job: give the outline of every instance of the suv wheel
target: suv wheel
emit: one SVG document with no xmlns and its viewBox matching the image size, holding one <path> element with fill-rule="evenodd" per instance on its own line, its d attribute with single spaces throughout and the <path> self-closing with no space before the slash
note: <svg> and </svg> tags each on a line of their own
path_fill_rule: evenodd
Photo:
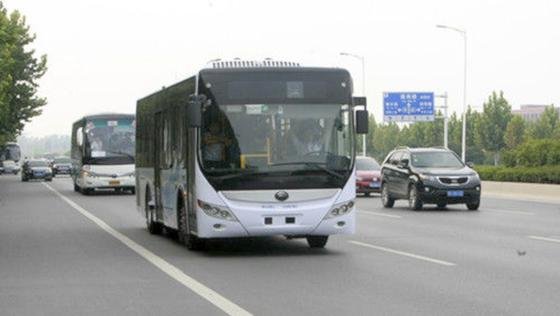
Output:
<svg viewBox="0 0 560 316">
<path fill-rule="evenodd" d="M 417 191 L 416 185 L 412 184 L 409 188 L 408 198 L 409 204 L 409 208 L 412 210 L 421 210 L 423 206 Z"/>
<path fill-rule="evenodd" d="M 473 203 L 468 203 L 466 204 L 468 209 L 473 211 L 478 210 L 480 205 L 480 201 L 477 201 Z"/>
<path fill-rule="evenodd" d="M 395 200 L 394 199 L 390 197 L 387 186 L 384 182 L 382 185 L 381 197 L 383 206 L 386 208 L 392 208 L 394 205 Z"/>
</svg>

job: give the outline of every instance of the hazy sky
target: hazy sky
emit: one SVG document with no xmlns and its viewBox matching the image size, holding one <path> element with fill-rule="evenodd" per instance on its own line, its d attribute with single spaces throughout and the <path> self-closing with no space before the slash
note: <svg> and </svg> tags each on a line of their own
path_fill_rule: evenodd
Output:
<svg viewBox="0 0 560 316">
<path fill-rule="evenodd" d="M 370 108 L 379 120 L 382 115 L 382 91 L 448 91 L 452 110 L 460 111 L 462 104 L 463 64 L 463 40 L 457 33 L 436 28 L 435 24 L 447 24 L 466 29 L 468 33 L 468 103 L 479 108 L 493 90 L 502 90 L 515 109 L 521 104 L 560 104 L 560 62 L 560 1 L 508 1 L 502 0 L 438 1 L 433 0 L 415 1 L 317 1 L 167 0 L 152 1 L 130 0 L 2 0 L 9 10 L 17 9 L 27 16 L 27 21 L 37 38 L 34 47 L 38 53 L 47 53 L 49 70 L 41 81 L 40 94 L 49 99 L 42 115 L 26 126 L 24 134 L 35 136 L 51 134 L 69 134 L 72 122 L 85 114 L 100 112 L 134 112 L 136 100 L 152 92 L 189 76 L 213 58 L 277 59 L 298 61 L 306 65 L 340 66 L 350 70 L 354 78 L 356 95 L 361 94 L 362 81 L 360 61 L 338 55 L 343 51 L 366 56 L 366 91 Z"/>
</svg>

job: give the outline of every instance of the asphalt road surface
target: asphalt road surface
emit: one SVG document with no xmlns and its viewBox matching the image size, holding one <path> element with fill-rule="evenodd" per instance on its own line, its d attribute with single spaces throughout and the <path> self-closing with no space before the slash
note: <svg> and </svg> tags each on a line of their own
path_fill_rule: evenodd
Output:
<svg viewBox="0 0 560 316">
<path fill-rule="evenodd" d="M 89 314 L 208 315 L 241 314 L 268 315 L 448 315 L 466 314 L 509 315 L 554 315 L 560 310 L 560 204 L 552 204 L 483 198 L 481 211 L 473 212 L 460 205 L 443 210 L 432 208 L 417 212 L 407 210 L 405 202 L 397 202 L 394 209 L 383 209 L 378 197 L 358 198 L 358 229 L 354 236 L 332 236 L 326 249 L 310 249 L 304 240 L 287 240 L 281 237 L 211 243 L 208 252 L 190 252 L 168 236 L 153 236 L 146 231 L 144 221 L 136 211 L 134 195 L 102 194 L 83 196 L 73 192 L 70 178 L 57 178 L 51 183 L 36 182 L 22 183 L 16 176 L 0 176 L 0 315 L 85 315 Z"/>
</svg>

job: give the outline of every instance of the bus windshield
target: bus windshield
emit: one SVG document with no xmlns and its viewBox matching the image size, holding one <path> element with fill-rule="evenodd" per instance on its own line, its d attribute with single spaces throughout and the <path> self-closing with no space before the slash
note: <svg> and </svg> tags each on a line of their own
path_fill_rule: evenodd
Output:
<svg viewBox="0 0 560 316">
<path fill-rule="evenodd" d="M 21 158 L 21 151 L 19 145 L 15 144 L 7 144 L 1 147 L 0 148 L 0 161 L 8 160 L 12 160 L 16 162 L 18 162 Z"/>
<path fill-rule="evenodd" d="M 210 106 L 205 109 L 200 143 L 201 163 L 203 169 L 213 185 L 225 190 L 248 189 L 252 188 L 275 189 L 279 182 L 281 187 L 289 188 L 291 180 L 298 182 L 297 187 L 319 188 L 340 186 L 345 180 L 351 168 L 352 158 L 351 107 L 343 104 L 227 104 Z"/>
<path fill-rule="evenodd" d="M 85 129 L 85 152 L 90 163 L 112 163 L 129 164 L 134 163 L 135 143 L 135 123 L 133 118 L 120 118 L 116 119 L 104 118 L 92 119 L 87 121 Z"/>
</svg>

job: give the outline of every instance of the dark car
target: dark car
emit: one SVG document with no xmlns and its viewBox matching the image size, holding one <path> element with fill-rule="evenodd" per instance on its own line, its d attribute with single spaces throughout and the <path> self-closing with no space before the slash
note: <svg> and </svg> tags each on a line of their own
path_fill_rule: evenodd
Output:
<svg viewBox="0 0 560 316">
<path fill-rule="evenodd" d="M 362 193 L 366 196 L 368 196 L 372 193 L 377 193 L 381 192 L 381 167 L 377 161 L 374 158 L 362 156 L 360 157 L 356 157 L 356 193 Z"/>
<path fill-rule="evenodd" d="M 66 157 L 56 157 L 52 163 L 52 167 L 53 177 L 59 174 L 71 174 L 72 166 L 72 162 L 70 158 Z"/>
<path fill-rule="evenodd" d="M 49 166 L 49 162 L 45 160 L 31 159 L 33 160 L 28 160 L 24 162 L 21 173 L 21 178 L 23 182 L 26 182 L 33 179 L 43 179 L 47 181 L 52 181 L 53 173 L 52 175 L 52 170 Z"/>
<path fill-rule="evenodd" d="M 384 206 L 389 208 L 393 206 L 396 199 L 408 199 L 410 209 L 421 210 L 424 204 L 436 204 L 440 209 L 449 204 L 465 204 L 469 210 L 478 210 L 480 204 L 481 184 L 478 174 L 471 168 L 471 164 L 464 164 L 454 152 L 443 148 L 397 148 L 388 155 L 382 165 L 382 202 Z"/>
</svg>

